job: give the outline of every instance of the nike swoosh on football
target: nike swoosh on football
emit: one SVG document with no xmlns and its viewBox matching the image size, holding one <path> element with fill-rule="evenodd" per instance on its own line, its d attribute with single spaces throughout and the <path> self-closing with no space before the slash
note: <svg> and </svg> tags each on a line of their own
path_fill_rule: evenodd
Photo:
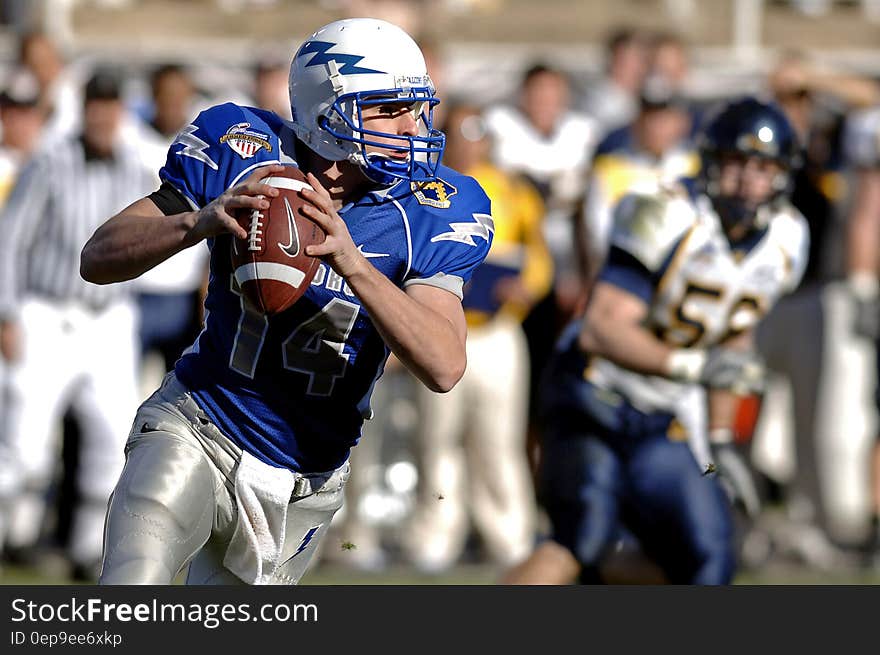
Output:
<svg viewBox="0 0 880 655">
<path fill-rule="evenodd" d="M 278 245 L 284 254 L 292 258 L 296 257 L 299 253 L 300 245 L 298 234 L 292 209 L 286 197 L 283 198 L 287 215 L 289 227 L 289 237 L 290 241 L 287 245 L 283 245 L 279 241 Z"/>
<path fill-rule="evenodd" d="M 358 245 L 357 250 L 366 258 L 371 258 L 388 257 L 391 255 L 388 253 L 379 253 L 365 252 L 363 249 L 364 245 Z"/>
</svg>

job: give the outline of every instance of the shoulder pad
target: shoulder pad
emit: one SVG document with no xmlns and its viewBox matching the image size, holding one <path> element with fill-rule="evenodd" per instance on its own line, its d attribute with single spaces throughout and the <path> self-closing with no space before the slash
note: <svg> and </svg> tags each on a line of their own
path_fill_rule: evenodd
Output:
<svg viewBox="0 0 880 655">
<path fill-rule="evenodd" d="M 654 194 L 631 194 L 624 196 L 615 208 L 614 225 L 611 242 L 614 246 L 624 249 L 638 259 L 651 271 L 655 271 L 661 266 L 669 251 L 682 237 L 695 222 L 696 214 L 685 193 L 679 188 L 667 189 Z"/>
<path fill-rule="evenodd" d="M 777 235 L 783 246 L 794 251 L 802 248 L 804 244 L 809 242 L 809 227 L 806 220 L 799 210 L 786 200 L 777 205 L 771 228 Z"/>
<path fill-rule="evenodd" d="M 772 220 L 770 228 L 776 242 L 785 255 L 787 267 L 787 275 L 783 290 L 789 291 L 795 288 L 799 283 L 805 271 L 808 262 L 810 246 L 810 233 L 808 223 L 801 213 L 792 205 L 786 201 L 780 204 Z"/>
</svg>

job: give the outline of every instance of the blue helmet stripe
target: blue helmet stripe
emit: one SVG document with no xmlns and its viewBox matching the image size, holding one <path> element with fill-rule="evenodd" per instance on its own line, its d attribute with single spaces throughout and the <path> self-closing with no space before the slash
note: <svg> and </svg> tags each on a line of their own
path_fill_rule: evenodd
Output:
<svg viewBox="0 0 880 655">
<path fill-rule="evenodd" d="M 385 73 L 382 71 L 366 68 L 358 67 L 357 63 L 363 59 L 363 56 L 327 52 L 338 44 L 319 41 L 310 41 L 301 48 L 297 56 L 302 56 L 308 54 L 314 55 L 307 63 L 305 67 L 315 66 L 325 64 L 331 61 L 335 61 L 339 66 L 339 73 L 344 75 L 355 74 Z"/>
</svg>

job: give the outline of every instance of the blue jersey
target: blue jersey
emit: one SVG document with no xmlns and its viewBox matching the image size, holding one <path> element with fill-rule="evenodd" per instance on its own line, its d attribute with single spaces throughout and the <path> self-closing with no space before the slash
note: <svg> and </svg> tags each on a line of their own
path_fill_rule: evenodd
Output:
<svg viewBox="0 0 880 655">
<path fill-rule="evenodd" d="M 205 329 L 176 365 L 175 372 L 215 424 L 242 448 L 269 464 L 304 472 L 327 471 L 342 464 L 359 438 L 363 419 L 370 416 L 369 399 L 389 352 L 365 309 L 344 280 L 323 262 L 307 292 L 290 309 L 270 317 L 257 312 L 244 302 L 233 278 L 230 252 L 232 235 L 223 235 L 207 241 L 212 254 Z M 401 289 L 415 283 L 441 287 L 461 296 L 461 287 L 488 252 L 494 229 L 487 196 L 473 179 L 441 166 L 436 181 L 418 184 L 402 181 L 391 187 L 370 192 L 338 211 L 360 252 Z M 230 187 L 244 180 L 256 167 L 276 162 L 295 164 L 295 138 L 289 126 L 273 113 L 228 103 L 208 109 L 180 133 L 159 176 L 182 193 L 194 207 L 202 207 Z"/>
</svg>

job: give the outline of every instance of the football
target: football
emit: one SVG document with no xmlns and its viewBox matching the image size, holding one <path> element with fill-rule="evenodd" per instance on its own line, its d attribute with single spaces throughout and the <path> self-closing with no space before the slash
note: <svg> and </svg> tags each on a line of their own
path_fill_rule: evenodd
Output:
<svg viewBox="0 0 880 655">
<path fill-rule="evenodd" d="M 235 217 L 248 234 L 246 239 L 234 238 L 231 251 L 234 276 L 241 292 L 254 308 L 266 314 L 276 314 L 290 307 L 304 294 L 317 272 L 320 260 L 305 254 L 306 246 L 324 242 L 324 230 L 300 211 L 305 202 L 297 192 L 303 188 L 310 188 L 303 173 L 296 167 L 286 166 L 284 171 L 265 178 L 262 182 L 279 190 L 279 195 L 271 199 L 269 209 L 243 212 Z"/>
</svg>

